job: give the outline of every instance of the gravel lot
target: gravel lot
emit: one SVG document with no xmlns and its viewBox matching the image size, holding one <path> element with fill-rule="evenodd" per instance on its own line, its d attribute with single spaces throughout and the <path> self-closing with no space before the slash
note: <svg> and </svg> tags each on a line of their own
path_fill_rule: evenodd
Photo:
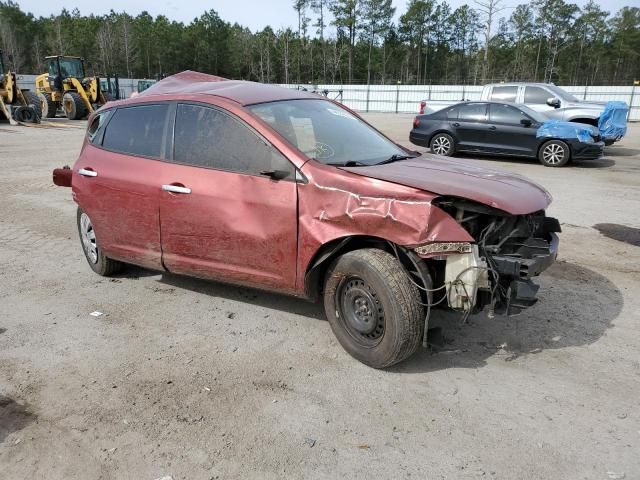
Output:
<svg viewBox="0 0 640 480">
<path fill-rule="evenodd" d="M 85 124 L 58 121 L 50 128 L 0 126 L 1 189 L 0 224 L 0 479 L 176 479 L 383 478 L 593 479 L 640 478 L 640 229 L 640 124 L 633 125 L 623 142 L 607 149 L 606 159 L 559 169 L 545 168 L 530 160 L 467 160 L 522 173 L 545 185 L 555 198 L 549 213 L 563 222 L 560 260 L 541 279 L 540 303 L 513 319 L 476 316 L 463 326 L 457 316 L 438 314 L 435 323 L 442 326 L 447 344 L 437 352 L 422 351 L 409 361 L 386 371 L 373 370 L 353 360 L 337 345 L 320 305 L 273 294 L 132 268 L 115 279 L 98 278 L 85 263 L 75 227 L 75 209 L 70 190 L 51 185 L 51 169 L 74 161 L 81 145 Z M 412 115 L 370 114 L 367 118 L 388 134 L 406 144 Z"/>
</svg>

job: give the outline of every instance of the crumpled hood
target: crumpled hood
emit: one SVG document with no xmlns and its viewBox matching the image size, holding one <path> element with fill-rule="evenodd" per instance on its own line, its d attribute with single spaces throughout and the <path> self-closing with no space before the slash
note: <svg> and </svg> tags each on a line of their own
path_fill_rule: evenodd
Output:
<svg viewBox="0 0 640 480">
<path fill-rule="evenodd" d="M 517 215 L 530 213 L 545 209 L 553 198 L 544 188 L 522 176 L 505 171 L 483 168 L 467 162 L 457 161 L 434 156 L 422 156 L 384 165 L 363 167 L 343 167 L 348 171 L 356 174 L 387 181 L 419 189 L 440 195 L 453 196 L 472 200 Z"/>
</svg>

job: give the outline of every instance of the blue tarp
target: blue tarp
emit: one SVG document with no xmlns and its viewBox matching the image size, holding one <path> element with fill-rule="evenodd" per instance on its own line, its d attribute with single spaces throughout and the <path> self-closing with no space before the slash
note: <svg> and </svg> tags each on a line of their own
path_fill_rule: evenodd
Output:
<svg viewBox="0 0 640 480">
<path fill-rule="evenodd" d="M 605 104 L 604 110 L 600 116 L 598 125 L 601 135 L 605 138 L 618 138 L 623 136 L 626 134 L 627 126 L 627 119 L 629 108 L 626 102 L 620 101 L 610 101 Z"/>
<path fill-rule="evenodd" d="M 598 135 L 598 128 L 589 125 L 577 123 L 554 120 L 544 122 L 538 129 L 536 135 L 537 138 L 546 137 L 550 137 L 562 139 L 577 139 L 583 142 L 592 143 L 593 139 L 592 135 Z"/>
</svg>

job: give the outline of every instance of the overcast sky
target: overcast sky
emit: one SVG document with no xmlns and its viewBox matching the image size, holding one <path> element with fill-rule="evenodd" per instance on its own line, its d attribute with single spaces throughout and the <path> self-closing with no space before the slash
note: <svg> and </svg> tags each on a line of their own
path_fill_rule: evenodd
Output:
<svg viewBox="0 0 640 480">
<path fill-rule="evenodd" d="M 253 31 L 259 30 L 268 24 L 275 29 L 297 25 L 297 18 L 292 6 L 294 0 L 212 0 L 208 2 L 197 0 L 105 0 L 97 2 L 73 0 L 65 0 L 64 5 L 70 11 L 77 7 L 82 14 L 88 15 L 92 13 L 99 15 L 107 13 L 112 9 L 118 12 L 125 11 L 134 16 L 145 10 L 154 16 L 162 14 L 170 19 L 188 23 L 206 10 L 215 9 L 225 21 L 235 22 L 248 27 Z M 43 0 L 17 0 L 23 10 L 30 12 L 37 16 L 48 16 L 53 13 L 59 13 L 61 9 L 60 3 Z M 625 6 L 640 6 L 640 0 L 598 0 L 603 9 L 615 12 Z M 393 0 L 398 16 L 405 11 L 407 0 Z M 447 0 L 452 9 L 467 3 L 473 7 L 473 1 L 457 0 Z M 504 0 L 502 4 L 512 6 L 526 2 Z M 501 12 L 501 16 L 509 16 L 511 8 Z M 579 5 L 584 5 L 587 0 L 572 0 Z"/>
</svg>

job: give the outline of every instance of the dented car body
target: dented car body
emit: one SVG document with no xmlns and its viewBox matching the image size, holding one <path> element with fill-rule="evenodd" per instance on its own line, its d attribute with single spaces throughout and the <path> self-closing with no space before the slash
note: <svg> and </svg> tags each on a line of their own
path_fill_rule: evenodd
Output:
<svg viewBox="0 0 640 480">
<path fill-rule="evenodd" d="M 537 287 L 531 280 L 553 262 L 557 253 L 559 222 L 544 215 L 552 197 L 543 188 L 515 174 L 481 169 L 458 161 L 427 159 L 390 141 L 349 109 L 313 94 L 247 82 L 230 81 L 186 71 L 158 83 L 134 99 L 110 103 L 90 118 L 87 137 L 73 169 L 54 171 L 54 183 L 71 187 L 78 206 L 78 228 L 86 258 L 96 273 L 111 274 L 124 263 L 291 294 L 312 299 L 323 298 L 329 321 L 339 341 L 352 356 L 374 367 L 385 367 L 407 358 L 425 339 L 432 307 L 447 306 L 467 315 L 487 307 L 493 312 L 516 313 L 536 302 Z"/>
</svg>

